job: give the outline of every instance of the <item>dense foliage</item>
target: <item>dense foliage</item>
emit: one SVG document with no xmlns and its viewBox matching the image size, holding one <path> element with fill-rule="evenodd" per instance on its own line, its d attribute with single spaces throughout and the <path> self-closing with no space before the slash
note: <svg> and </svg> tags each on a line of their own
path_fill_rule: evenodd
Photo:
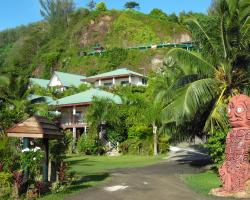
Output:
<svg viewBox="0 0 250 200">
<path fill-rule="evenodd" d="M 212 157 L 216 163 L 220 163 L 222 155 L 224 151 L 223 146 L 228 128 L 228 122 L 226 114 L 226 108 L 229 98 L 240 93 L 248 94 L 250 88 L 249 75 L 249 65 L 250 61 L 249 52 L 250 48 L 249 31 L 249 4 L 245 1 L 240 1 L 234 0 L 232 1 L 220 0 L 213 9 L 213 16 L 202 16 L 197 15 L 185 20 L 197 44 L 201 48 L 201 52 L 193 52 L 180 49 L 173 49 L 168 52 L 168 58 L 173 61 L 168 63 L 168 71 L 174 72 L 174 76 L 169 79 L 174 81 L 169 90 L 162 89 L 159 98 L 164 101 L 163 118 L 163 123 L 169 127 L 172 123 L 179 127 L 188 122 L 194 125 L 197 119 L 202 125 L 199 131 L 205 133 L 210 132 L 207 146 L 211 151 Z M 200 126 L 193 126 L 197 128 Z"/>
<path fill-rule="evenodd" d="M 33 114 L 37 114 L 52 118 L 51 109 L 47 104 L 34 103 L 26 99 L 31 94 L 50 96 L 55 99 L 71 95 L 88 89 L 88 85 L 82 85 L 78 88 L 71 88 L 61 93 L 56 89 L 46 89 L 35 87 L 28 89 L 28 77 L 49 78 L 54 70 L 91 75 L 125 66 L 138 71 L 144 67 L 145 72 L 150 72 L 148 78 L 148 87 L 116 87 L 108 90 L 122 97 L 123 105 L 118 105 L 107 99 L 95 99 L 93 103 L 88 110 L 88 121 L 90 125 L 89 135 L 82 135 L 76 147 L 80 153 L 91 154 L 102 154 L 106 149 L 105 142 L 109 141 L 113 147 L 119 143 L 119 150 L 123 153 L 146 155 L 165 153 L 168 149 L 169 140 L 187 140 L 197 135 L 203 137 L 205 134 L 208 138 L 206 146 L 210 151 L 212 158 L 218 166 L 223 161 L 225 137 L 229 126 L 227 120 L 225 109 L 231 96 L 241 93 L 250 94 L 250 85 L 249 78 L 250 66 L 249 4 L 247 0 L 217 0 L 213 2 L 208 15 L 190 12 L 168 15 L 159 9 L 154 9 L 147 15 L 131 9 L 140 6 L 135 2 L 128 2 L 124 11 L 108 10 L 104 2 L 96 3 L 89 0 L 88 9 L 81 8 L 76 9 L 72 0 L 40 0 L 43 21 L 0 32 L 0 129 L 4 130 L 13 124 L 22 120 Z M 183 34 L 191 34 L 197 48 L 193 51 L 181 49 L 150 49 L 141 51 L 129 48 L 140 45 L 173 42 Z M 17 146 L 17 141 L 7 139 L 4 133 L 0 141 L 0 151 L 1 155 L 0 170 L 9 173 L 11 165 L 16 169 L 21 168 L 20 163 L 14 162 L 16 156 L 20 156 L 12 147 Z M 65 138 L 57 143 L 51 143 L 51 152 L 62 175 L 65 167 L 62 161 L 67 153 L 72 153 L 72 140 L 67 133 Z M 93 56 L 87 56 L 86 52 L 92 52 L 95 46 L 103 47 L 106 52 Z M 152 66 L 155 61 L 161 62 L 165 54 L 164 65 Z M 2 174 L 4 180 L 8 181 L 8 174 Z"/>
<path fill-rule="evenodd" d="M 129 66 L 136 69 L 142 66 L 149 69 L 151 66 L 151 60 L 156 56 L 163 56 L 167 50 L 163 49 L 154 51 L 150 50 L 144 51 L 133 50 L 127 51 L 122 48 L 162 42 L 171 42 L 175 34 L 181 35 L 186 30 L 184 26 L 170 20 L 170 18 L 158 18 L 157 13 L 152 16 L 135 11 L 129 11 L 106 10 L 106 6 L 102 2 L 96 5 L 96 10 L 90 10 L 83 8 L 76 9 L 72 1 L 68 0 L 62 1 L 58 1 L 54 0 L 46 1 L 41 0 L 41 12 L 44 17 L 45 21 L 34 23 L 29 25 L 7 30 L 0 33 L 0 72 L 10 74 L 11 72 L 24 76 L 34 76 L 44 78 L 49 78 L 52 72 L 57 69 L 58 70 L 89 75 L 123 66 Z M 93 52 L 93 47 L 98 44 L 102 46 L 110 53 L 97 56 L 83 56 L 82 52 Z M 55 6 L 58 2 L 59 6 Z"/>
</svg>

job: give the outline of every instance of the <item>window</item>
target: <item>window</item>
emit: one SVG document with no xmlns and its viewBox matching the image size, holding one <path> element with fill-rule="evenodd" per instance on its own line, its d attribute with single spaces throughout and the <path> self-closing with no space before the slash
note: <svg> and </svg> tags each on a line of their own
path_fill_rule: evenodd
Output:
<svg viewBox="0 0 250 200">
<path fill-rule="evenodd" d="M 129 81 L 121 81 L 121 84 L 122 86 L 129 85 Z"/>
<path fill-rule="evenodd" d="M 84 121 L 84 113 L 80 111 L 76 111 L 75 118 L 77 124 L 85 122 Z"/>
<path fill-rule="evenodd" d="M 103 86 L 110 87 L 113 85 L 112 82 L 107 82 L 103 84 L 105 85 Z"/>
<path fill-rule="evenodd" d="M 147 80 L 144 78 L 142 78 L 142 84 L 145 85 L 147 84 Z"/>
</svg>

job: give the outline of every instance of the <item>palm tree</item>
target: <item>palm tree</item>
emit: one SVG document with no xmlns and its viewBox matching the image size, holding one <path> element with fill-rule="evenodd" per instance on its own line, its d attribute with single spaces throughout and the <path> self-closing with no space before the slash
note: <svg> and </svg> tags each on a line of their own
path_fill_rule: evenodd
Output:
<svg viewBox="0 0 250 200">
<path fill-rule="evenodd" d="M 173 49 L 169 51 L 168 56 L 173 57 L 177 63 L 182 75 L 179 77 L 171 91 L 164 91 L 165 95 L 169 98 L 165 103 L 163 111 L 163 122 L 166 124 L 172 123 L 181 124 L 185 122 L 193 120 L 197 113 L 201 113 L 208 112 L 207 119 L 205 123 L 205 130 L 213 131 L 215 127 L 219 127 L 223 129 L 227 128 L 227 122 L 224 110 L 227 101 L 230 96 L 246 91 L 250 87 L 249 76 L 249 66 L 250 58 L 249 54 L 250 46 L 249 39 L 250 41 L 249 26 L 250 25 L 249 12 L 250 6 L 247 0 L 240 1 L 236 0 L 220 0 L 219 3 L 216 19 L 219 25 L 217 35 L 215 35 L 216 31 L 212 32 L 211 36 L 196 18 L 191 18 L 187 20 L 189 26 L 199 33 L 199 46 L 202 52 L 193 52 L 180 49 Z"/>
<path fill-rule="evenodd" d="M 112 123 L 117 123 L 119 120 L 115 109 L 113 109 L 115 105 L 115 103 L 111 100 L 107 98 L 94 98 L 92 105 L 88 108 L 87 113 L 87 120 L 88 122 L 94 130 L 96 132 L 98 132 L 99 136 L 98 134 L 99 139 L 101 139 L 103 135 L 104 128 L 104 124 L 108 121 Z"/>
</svg>

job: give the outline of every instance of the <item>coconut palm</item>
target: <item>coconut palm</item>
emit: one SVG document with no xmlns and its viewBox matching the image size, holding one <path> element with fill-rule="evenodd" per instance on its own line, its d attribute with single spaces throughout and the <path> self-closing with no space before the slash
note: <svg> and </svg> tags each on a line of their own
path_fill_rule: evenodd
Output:
<svg viewBox="0 0 250 200">
<path fill-rule="evenodd" d="M 176 82 L 171 93 L 165 91 L 165 96 L 171 97 L 165 104 L 163 111 L 163 121 L 165 124 L 172 123 L 181 124 L 185 122 L 193 120 L 197 113 L 201 113 L 208 112 L 207 119 L 205 123 L 205 130 L 209 130 L 213 131 L 215 127 L 219 127 L 223 129 L 227 127 L 227 121 L 224 113 L 224 108 L 228 98 L 232 95 L 244 92 L 250 87 L 249 77 L 249 67 L 250 57 L 249 55 L 250 45 L 249 41 L 250 37 L 249 28 L 250 24 L 249 13 L 250 6 L 249 1 L 245 0 L 240 1 L 236 0 L 220 0 L 218 8 L 216 11 L 217 15 L 215 19 L 219 26 L 218 30 L 216 30 L 210 35 L 197 19 L 193 18 L 188 19 L 187 22 L 193 29 L 200 38 L 197 39 L 201 52 L 193 52 L 180 49 L 174 49 L 169 51 L 168 56 L 172 57 L 176 60 L 179 70 L 183 72 Z"/>
</svg>

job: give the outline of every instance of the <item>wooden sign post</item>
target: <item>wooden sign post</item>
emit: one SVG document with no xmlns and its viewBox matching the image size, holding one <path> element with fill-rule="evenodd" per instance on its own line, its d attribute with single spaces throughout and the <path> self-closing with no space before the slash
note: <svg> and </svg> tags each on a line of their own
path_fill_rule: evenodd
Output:
<svg viewBox="0 0 250 200">
<path fill-rule="evenodd" d="M 48 176 L 49 154 L 49 139 L 58 139 L 62 137 L 63 136 L 58 127 L 47 119 L 43 117 L 37 116 L 33 116 L 15 125 L 9 129 L 7 131 L 7 135 L 10 137 L 14 137 L 23 138 L 23 148 L 29 148 L 29 142 L 30 138 L 39 138 L 43 140 L 45 155 L 43 170 L 43 180 L 48 183 Z M 26 176 L 28 176 L 28 169 L 24 171 L 26 171 Z"/>
</svg>

